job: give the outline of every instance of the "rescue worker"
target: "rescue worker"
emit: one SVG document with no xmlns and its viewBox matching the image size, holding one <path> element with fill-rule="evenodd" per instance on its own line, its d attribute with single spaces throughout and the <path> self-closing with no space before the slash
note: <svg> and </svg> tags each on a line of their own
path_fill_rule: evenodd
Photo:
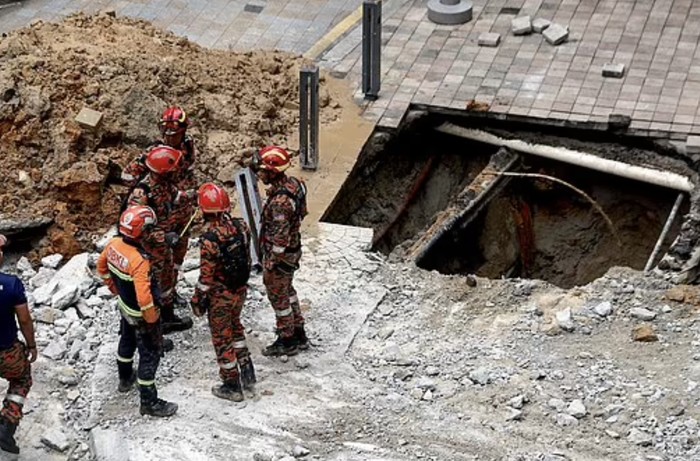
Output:
<svg viewBox="0 0 700 461">
<path fill-rule="evenodd" d="M 266 193 L 267 199 L 263 210 L 260 240 L 263 263 L 263 280 L 268 296 L 276 315 L 277 339 L 262 352 L 265 356 L 295 355 L 300 349 L 308 349 L 308 341 L 304 326 L 304 319 L 301 313 L 298 297 L 293 285 L 294 272 L 299 268 L 299 261 L 302 255 L 300 228 L 303 219 L 307 213 L 305 184 L 301 181 L 284 173 L 291 166 L 291 157 L 287 151 L 280 147 L 272 146 L 261 150 L 252 163 L 252 167 L 261 181 L 269 187 Z"/>
<path fill-rule="evenodd" d="M 189 223 L 194 211 L 194 201 L 196 185 L 194 174 L 196 153 L 193 138 L 187 134 L 189 119 L 184 109 L 178 106 L 171 106 L 164 110 L 158 124 L 162 139 L 155 142 L 147 150 L 125 167 L 121 176 L 123 184 L 132 188 L 145 177 L 149 170 L 146 164 L 148 153 L 153 148 L 159 146 L 167 146 L 180 150 L 183 154 L 180 166 L 173 174 L 171 179 L 178 189 L 186 194 L 190 199 L 181 201 L 178 206 L 174 208 L 172 218 L 174 226 L 173 231 L 179 233 L 184 233 L 172 250 L 173 264 L 177 276 L 188 249 L 189 231 Z M 175 293 L 175 303 L 185 305 L 186 301 Z"/>
<path fill-rule="evenodd" d="M 97 272 L 113 293 L 118 296 L 118 304 L 121 316 L 117 363 L 119 376 L 119 392 L 128 392 L 136 379 L 140 393 L 140 414 L 158 417 L 166 417 L 174 415 L 179 407 L 175 404 L 158 398 L 155 382 L 156 373 L 163 350 L 163 340 L 159 309 L 153 296 L 151 284 L 151 268 L 150 263 L 141 245 L 149 228 L 158 225 L 155 211 L 147 206 L 135 206 L 127 208 L 120 217 L 119 228 L 120 235 L 111 240 L 100 256 L 97 263 Z M 137 349 L 139 353 L 138 371 L 134 380 L 133 361 Z"/>
<path fill-rule="evenodd" d="M 231 217 L 229 213 L 231 208 L 230 199 L 225 189 L 213 183 L 206 183 L 198 191 L 198 203 L 204 218 L 204 226 L 200 250 L 201 256 L 200 275 L 192 301 L 192 308 L 195 315 L 199 317 L 207 313 L 212 340 L 220 370 L 219 374 L 223 383 L 212 388 L 212 393 L 219 398 L 242 402 L 244 398 L 241 387 L 252 391 L 256 380 L 252 359 L 246 343 L 245 331 L 240 318 L 247 292 L 247 283 L 251 268 L 249 240 L 250 232 L 245 222 L 241 219 Z"/>
<path fill-rule="evenodd" d="M 0 448 L 8 453 L 18 454 L 20 450 L 15 441 L 14 436 L 22 415 L 23 406 L 27 395 L 32 385 L 31 364 L 37 359 L 37 351 L 32 320 L 29 310 L 22 281 L 18 278 L 9 274 L 0 273 L 0 377 L 10 382 L 0 413 Z M 0 267 L 3 261 L 3 247 L 8 243 L 4 235 L 0 234 Z M 19 327 L 25 342 L 19 342 L 16 319 L 19 321 Z"/>
<path fill-rule="evenodd" d="M 163 333 L 168 334 L 175 331 L 183 331 L 192 327 L 193 323 L 190 317 L 181 318 L 174 313 L 174 292 L 178 273 L 174 270 L 172 248 L 178 244 L 179 234 L 173 230 L 176 226 L 174 221 L 173 210 L 182 200 L 188 200 L 169 179 L 180 167 L 183 155 L 179 150 L 165 146 L 156 146 L 149 152 L 146 161 L 149 172 L 133 189 L 127 201 L 130 206 L 138 205 L 151 207 L 156 214 L 158 223 L 148 228 L 143 236 L 141 244 L 150 257 L 154 277 L 157 282 L 163 326 Z"/>
</svg>

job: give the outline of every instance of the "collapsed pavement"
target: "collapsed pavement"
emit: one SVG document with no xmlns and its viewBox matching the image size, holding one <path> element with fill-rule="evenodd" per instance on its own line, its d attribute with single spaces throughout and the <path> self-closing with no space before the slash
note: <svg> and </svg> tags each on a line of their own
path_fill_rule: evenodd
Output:
<svg viewBox="0 0 700 461">
<path fill-rule="evenodd" d="M 200 320 L 191 331 L 174 335 L 176 350 L 165 357 L 157 378 L 163 396 L 181 404 L 179 415 L 156 425 L 136 412 L 137 393 L 118 395 L 115 359 L 118 314 L 113 300 L 88 271 L 97 254 L 80 254 L 53 273 L 57 258 L 46 258 L 42 267 L 32 268 L 24 260 L 17 266 L 29 288 L 40 351 L 26 417 L 18 432 L 26 459 L 91 459 L 91 450 L 112 450 L 116 443 L 125 459 L 306 459 L 329 460 L 479 459 L 516 460 L 693 459 L 700 455 L 697 411 L 700 333 L 695 314 L 700 297 L 693 287 L 674 287 L 660 277 L 617 268 L 590 284 L 565 291 L 541 281 L 470 279 L 427 272 L 402 263 L 388 263 L 383 256 L 369 252 L 371 231 L 344 226 L 321 224 L 308 230 L 298 287 L 314 348 L 300 355 L 276 360 L 263 357 L 258 352 L 273 336 L 273 315 L 258 277 L 253 279 L 243 315 L 260 380 L 255 397 L 240 404 L 223 404 L 208 391 L 218 378 L 207 325 Z M 178 288 L 187 296 L 192 290 L 198 274 L 197 248 L 193 243 Z M 646 336 L 634 336 L 641 325 L 648 329 Z"/>
</svg>

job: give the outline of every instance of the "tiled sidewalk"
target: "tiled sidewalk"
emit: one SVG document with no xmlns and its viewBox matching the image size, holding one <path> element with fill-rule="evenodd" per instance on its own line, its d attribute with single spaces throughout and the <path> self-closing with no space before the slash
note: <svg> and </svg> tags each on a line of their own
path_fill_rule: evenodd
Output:
<svg viewBox="0 0 700 461">
<path fill-rule="evenodd" d="M 632 116 L 632 129 L 645 134 L 662 135 L 669 133 L 676 139 L 684 139 L 687 134 L 700 132 L 700 3 L 692 0 L 662 0 L 643 2 L 628 0 L 603 0 L 596 2 L 581 0 L 475 0 L 473 20 L 461 26 L 439 26 L 428 21 L 425 0 L 413 0 L 383 20 L 382 87 L 379 100 L 370 104 L 364 114 L 386 126 L 396 126 L 410 102 L 462 109 L 472 100 L 489 104 L 491 112 L 503 115 L 548 118 L 561 121 L 606 122 L 610 113 Z M 540 34 L 513 36 L 509 25 L 516 15 L 501 11 L 504 7 L 521 9 L 517 16 L 528 14 L 570 27 L 569 41 L 557 47 L 548 44 Z M 359 35 L 351 34 L 323 57 L 326 64 L 359 84 L 361 73 Z M 624 79 L 602 78 L 602 66 L 607 62 L 622 63 L 626 68 Z M 478 47 L 477 40 L 480 34 L 489 31 L 501 33 L 502 42 L 497 48 Z"/>
<path fill-rule="evenodd" d="M 313 46 L 327 31 L 360 5 L 362 0 L 112 0 L 26 0 L 19 5 L 0 9 L 0 33 L 26 26 L 36 19 L 54 20 L 66 15 L 80 11 L 90 13 L 108 9 L 116 10 L 117 14 L 148 20 L 179 35 L 185 36 L 203 46 L 222 49 L 245 50 L 255 48 L 278 49 L 301 54 Z"/>
</svg>

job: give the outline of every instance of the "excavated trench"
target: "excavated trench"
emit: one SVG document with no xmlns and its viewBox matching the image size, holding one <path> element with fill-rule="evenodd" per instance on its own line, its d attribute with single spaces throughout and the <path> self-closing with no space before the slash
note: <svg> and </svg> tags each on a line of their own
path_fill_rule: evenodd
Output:
<svg viewBox="0 0 700 461">
<path fill-rule="evenodd" d="M 322 219 L 332 222 L 373 228 L 375 232 L 374 249 L 391 256 L 415 261 L 422 268 L 448 274 L 474 274 L 490 278 L 513 277 L 543 279 L 565 288 L 587 283 L 601 276 L 611 267 L 624 266 L 644 270 L 680 191 L 512 150 L 499 150 L 498 146 L 476 141 L 435 130 L 445 121 L 444 117 L 428 116 L 393 134 L 380 133 L 365 146 L 356 166 Z M 570 146 L 598 155 L 649 165 L 655 152 L 633 145 L 589 142 L 590 133 L 568 132 L 569 138 L 531 131 L 520 135 L 535 143 L 541 139 L 553 145 Z M 687 193 L 654 261 L 658 263 L 680 231 L 682 218 L 689 208 Z"/>
</svg>

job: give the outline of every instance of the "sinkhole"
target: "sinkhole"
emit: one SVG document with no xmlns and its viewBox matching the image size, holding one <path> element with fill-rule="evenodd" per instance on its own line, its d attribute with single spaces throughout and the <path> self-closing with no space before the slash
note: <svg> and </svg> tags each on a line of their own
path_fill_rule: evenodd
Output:
<svg viewBox="0 0 700 461">
<path fill-rule="evenodd" d="M 665 154 L 654 150 L 657 146 L 647 140 L 624 137 L 614 133 L 513 123 L 430 113 L 393 132 L 377 132 L 364 147 L 353 170 L 322 219 L 329 222 L 374 228 L 373 249 L 396 258 L 415 261 L 419 267 L 447 274 L 474 274 L 490 278 L 511 277 L 542 279 L 565 288 L 590 283 L 616 265 L 643 270 L 654 252 L 653 263 L 658 263 L 680 231 L 683 215 L 689 210 L 688 196 L 681 188 L 638 179 L 633 173 L 669 175 L 687 180 L 683 176 L 663 170 Z M 502 140 L 541 147 L 544 152 L 575 152 L 563 160 L 503 145 Z M 583 160 L 598 162 L 601 158 L 605 170 L 611 161 L 623 170 L 602 171 L 593 168 Z M 668 218 L 675 208 L 674 219 Z"/>
</svg>

